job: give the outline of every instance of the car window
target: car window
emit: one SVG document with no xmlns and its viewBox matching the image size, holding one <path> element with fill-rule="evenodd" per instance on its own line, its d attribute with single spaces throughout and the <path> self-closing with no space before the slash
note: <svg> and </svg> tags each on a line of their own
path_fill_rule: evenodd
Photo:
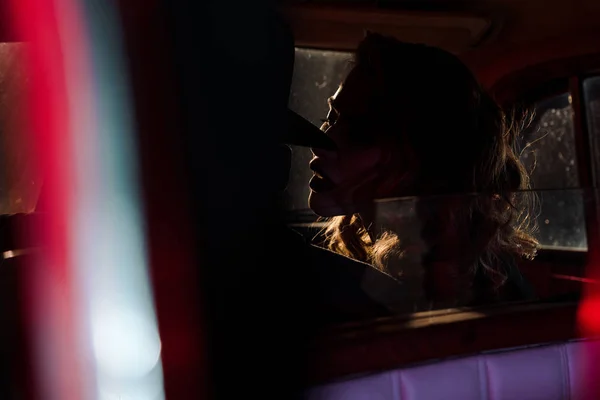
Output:
<svg viewBox="0 0 600 400">
<path fill-rule="evenodd" d="M 568 92 L 538 101 L 535 105 L 533 122 L 523 134 L 521 145 L 521 158 L 531 175 L 532 185 L 538 192 L 538 209 L 537 213 L 538 239 L 542 246 L 584 251 L 587 247 L 582 191 L 576 190 L 580 185 L 577 167 L 577 159 L 575 143 L 572 100 Z"/>
</svg>

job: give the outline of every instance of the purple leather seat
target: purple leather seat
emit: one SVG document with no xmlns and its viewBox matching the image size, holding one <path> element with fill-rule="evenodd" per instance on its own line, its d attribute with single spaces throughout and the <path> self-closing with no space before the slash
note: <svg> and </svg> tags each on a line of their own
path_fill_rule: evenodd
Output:
<svg viewBox="0 0 600 400">
<path fill-rule="evenodd" d="M 600 400 L 595 372 L 600 372 L 600 364 L 597 360 L 594 367 L 593 359 L 600 354 L 600 341 L 571 341 L 564 343 L 532 346 L 484 353 L 468 357 L 447 360 L 389 371 L 328 384 L 311 389 L 306 394 L 306 400 L 476 400 Z"/>
</svg>

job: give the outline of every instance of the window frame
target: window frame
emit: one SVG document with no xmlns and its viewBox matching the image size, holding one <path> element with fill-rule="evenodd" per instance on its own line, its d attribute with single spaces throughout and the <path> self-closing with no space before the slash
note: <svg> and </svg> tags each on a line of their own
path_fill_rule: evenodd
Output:
<svg viewBox="0 0 600 400">
<path fill-rule="evenodd" d="M 581 252 L 564 249 L 542 248 L 538 257 L 546 259 L 559 254 L 561 262 L 556 261 L 551 262 L 559 267 L 564 267 L 566 262 L 575 269 L 580 269 L 599 256 L 593 244 L 598 242 L 600 231 L 600 221 L 598 213 L 600 202 L 597 193 L 600 177 L 596 176 L 594 165 L 593 140 L 588 121 L 583 88 L 583 84 L 586 79 L 600 76 L 600 54 L 591 54 L 569 58 L 553 60 L 537 64 L 512 73 L 498 80 L 496 84 L 492 86 L 491 92 L 499 103 L 504 107 L 531 107 L 536 103 L 547 98 L 564 93 L 569 93 L 572 100 L 574 133 L 579 182 L 579 189 L 588 190 L 592 193 L 592 201 L 584 202 L 584 209 L 586 236 L 588 251 Z M 585 253 L 583 257 L 575 253 Z"/>
<path fill-rule="evenodd" d="M 306 353 L 309 365 L 313 366 L 307 377 L 307 386 L 317 385 L 356 375 L 390 370 L 453 357 L 463 357 L 496 350 L 545 344 L 586 338 L 577 328 L 578 303 L 570 301 L 558 302 L 515 303 L 506 305 L 433 311 L 348 324 L 332 327 L 323 331 L 315 341 L 308 346 Z M 519 326 L 521 334 L 500 335 L 508 326 Z"/>
</svg>

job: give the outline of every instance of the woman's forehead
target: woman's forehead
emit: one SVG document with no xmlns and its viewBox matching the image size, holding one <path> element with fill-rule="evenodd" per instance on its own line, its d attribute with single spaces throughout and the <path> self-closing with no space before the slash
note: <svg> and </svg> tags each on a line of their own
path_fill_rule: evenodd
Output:
<svg viewBox="0 0 600 400">
<path fill-rule="evenodd" d="M 361 73 L 355 67 L 349 74 L 346 79 L 339 87 L 335 94 L 329 100 L 330 106 L 339 112 L 357 114 L 366 114 L 369 106 L 369 102 L 372 98 L 373 86 L 368 76 Z"/>
</svg>

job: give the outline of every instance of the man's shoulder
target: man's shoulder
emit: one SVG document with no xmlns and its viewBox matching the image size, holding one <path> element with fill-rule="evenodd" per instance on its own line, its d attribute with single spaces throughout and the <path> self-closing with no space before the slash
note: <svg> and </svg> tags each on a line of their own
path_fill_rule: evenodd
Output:
<svg viewBox="0 0 600 400">
<path fill-rule="evenodd" d="M 314 245 L 309 245 L 312 253 L 313 268 L 319 269 L 316 274 L 334 281 L 337 286 L 341 285 L 356 286 L 372 296 L 381 297 L 379 294 L 386 293 L 385 297 L 389 299 L 391 293 L 399 294 L 399 283 L 395 278 L 367 263 L 362 262 Z"/>
<path fill-rule="evenodd" d="M 370 264 L 350 258 L 344 255 L 337 253 L 325 248 L 308 243 L 306 243 L 307 247 L 307 251 L 311 252 L 314 257 L 322 258 L 324 260 L 330 261 L 336 265 L 338 264 L 340 265 L 349 266 L 352 268 L 373 268 Z"/>
<path fill-rule="evenodd" d="M 391 276 L 367 263 L 356 260 L 332 251 L 325 248 L 314 245 L 306 241 L 299 233 L 292 230 L 296 243 L 300 245 L 302 249 L 301 251 L 308 255 L 309 263 L 321 273 L 329 272 L 335 274 L 340 274 L 349 276 L 353 276 L 364 280 L 365 274 L 377 277 L 387 280 L 396 281 Z"/>
<path fill-rule="evenodd" d="M 335 310 L 341 315 L 340 319 L 352 319 L 388 315 L 390 311 L 390 305 L 397 302 L 402 291 L 398 281 L 369 264 L 355 260 L 327 249 L 310 244 L 300 235 L 294 232 L 293 236 L 296 244 L 294 252 L 298 251 L 302 255 L 297 261 L 302 260 L 302 281 L 306 283 L 312 287 L 312 294 L 325 309 Z"/>
<path fill-rule="evenodd" d="M 367 263 L 352 259 L 324 248 L 309 244 L 310 248 L 309 252 L 313 253 L 312 258 L 314 265 L 323 271 L 328 271 L 333 274 L 343 275 L 360 280 L 362 282 L 371 282 L 375 284 L 378 282 L 385 282 L 388 284 L 397 284 L 397 280 L 388 274 Z"/>
<path fill-rule="evenodd" d="M 322 263 L 332 269 L 339 269 L 351 273 L 358 273 L 362 274 L 367 273 L 372 273 L 378 275 L 383 275 L 388 278 L 392 279 L 390 276 L 367 263 L 350 258 L 346 256 L 312 244 L 307 244 L 308 248 L 307 250 L 311 255 L 314 260 L 318 261 L 317 264 Z"/>
</svg>

